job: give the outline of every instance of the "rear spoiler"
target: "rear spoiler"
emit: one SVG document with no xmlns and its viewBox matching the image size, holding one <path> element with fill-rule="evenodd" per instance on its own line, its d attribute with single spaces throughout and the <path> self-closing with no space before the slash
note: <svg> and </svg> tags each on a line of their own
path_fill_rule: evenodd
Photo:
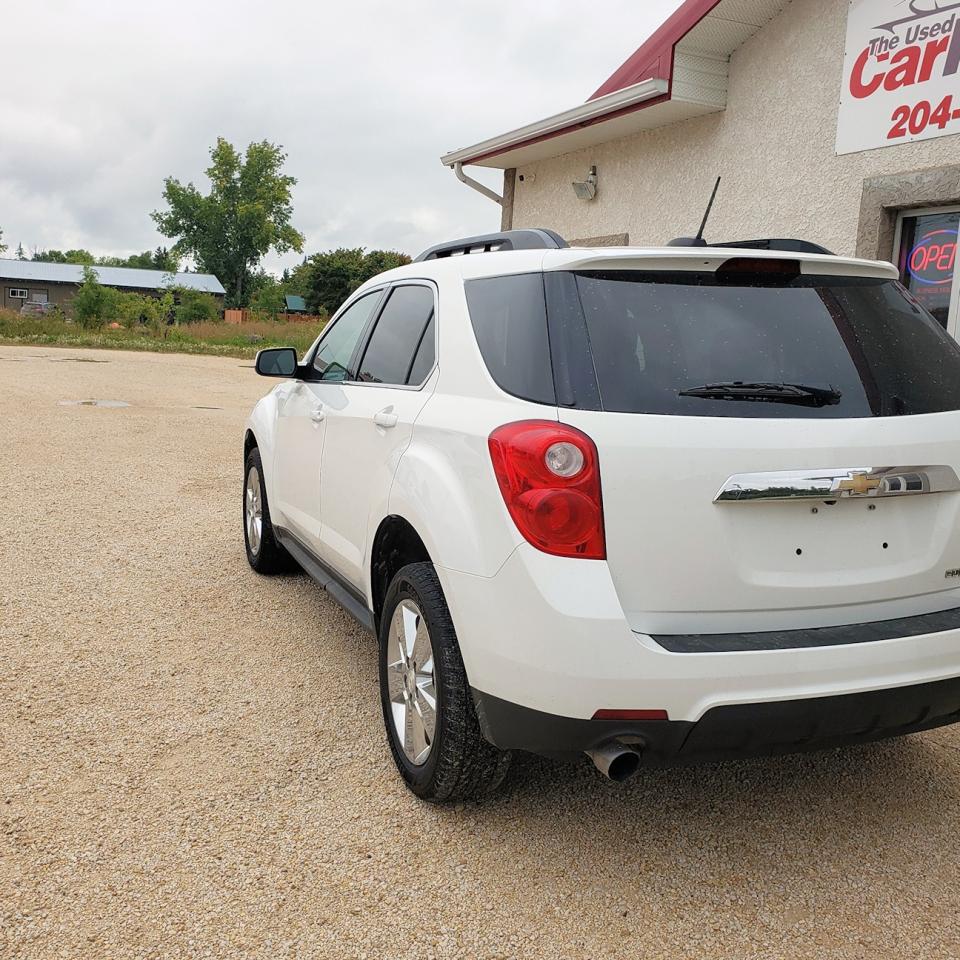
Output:
<svg viewBox="0 0 960 960">
<path fill-rule="evenodd" d="M 819 244 L 806 240 L 786 238 L 767 238 L 761 239 L 716 243 L 711 243 L 708 247 L 780 251 L 835 256 L 833 252 Z"/>
</svg>

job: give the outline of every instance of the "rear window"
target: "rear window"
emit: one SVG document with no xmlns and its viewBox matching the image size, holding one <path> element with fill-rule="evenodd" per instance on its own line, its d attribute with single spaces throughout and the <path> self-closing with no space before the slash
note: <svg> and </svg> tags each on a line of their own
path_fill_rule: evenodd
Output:
<svg viewBox="0 0 960 960">
<path fill-rule="evenodd" d="M 592 366 L 598 400 L 584 405 L 576 395 L 570 404 L 631 413 L 733 417 L 835 418 L 909 415 L 960 409 L 960 347 L 895 280 L 787 274 L 781 277 L 680 272 L 615 272 L 578 272 L 545 280 L 564 292 L 565 314 L 575 307 L 584 327 L 582 358 L 566 357 L 560 364 Z M 800 402 L 783 402 L 783 394 L 800 397 Z M 742 394 L 756 387 L 756 395 L 746 399 Z"/>
</svg>

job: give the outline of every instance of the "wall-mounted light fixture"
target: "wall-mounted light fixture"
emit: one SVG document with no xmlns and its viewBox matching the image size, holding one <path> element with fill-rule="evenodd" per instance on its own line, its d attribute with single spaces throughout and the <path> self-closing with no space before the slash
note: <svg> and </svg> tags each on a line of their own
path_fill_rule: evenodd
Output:
<svg viewBox="0 0 960 960">
<path fill-rule="evenodd" d="M 594 199 L 597 191 L 597 183 L 598 179 L 596 166 L 591 166 L 589 173 L 586 179 L 582 181 L 575 181 L 571 184 L 578 199 L 586 201 Z"/>
</svg>

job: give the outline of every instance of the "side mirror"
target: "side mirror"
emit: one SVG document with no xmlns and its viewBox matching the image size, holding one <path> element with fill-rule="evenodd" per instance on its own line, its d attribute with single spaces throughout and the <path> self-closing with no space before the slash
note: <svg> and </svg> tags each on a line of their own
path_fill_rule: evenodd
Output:
<svg viewBox="0 0 960 960">
<path fill-rule="evenodd" d="M 289 378 L 295 375 L 297 368 L 297 354 L 293 348 L 274 348 L 261 350 L 257 353 L 255 361 L 255 370 L 260 376 Z"/>
</svg>

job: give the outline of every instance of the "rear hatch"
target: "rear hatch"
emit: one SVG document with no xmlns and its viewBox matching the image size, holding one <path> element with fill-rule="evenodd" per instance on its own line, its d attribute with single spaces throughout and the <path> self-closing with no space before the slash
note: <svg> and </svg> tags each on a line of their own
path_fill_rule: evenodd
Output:
<svg viewBox="0 0 960 960">
<path fill-rule="evenodd" d="M 703 633 L 800 628 L 888 619 L 960 606 L 960 481 L 960 349 L 932 317 L 899 285 L 890 266 L 827 258 L 790 259 L 712 251 L 653 265 L 612 259 L 545 273 L 545 291 L 560 419 L 589 433 L 599 450 L 609 568 L 632 628 L 647 633 Z"/>
</svg>

